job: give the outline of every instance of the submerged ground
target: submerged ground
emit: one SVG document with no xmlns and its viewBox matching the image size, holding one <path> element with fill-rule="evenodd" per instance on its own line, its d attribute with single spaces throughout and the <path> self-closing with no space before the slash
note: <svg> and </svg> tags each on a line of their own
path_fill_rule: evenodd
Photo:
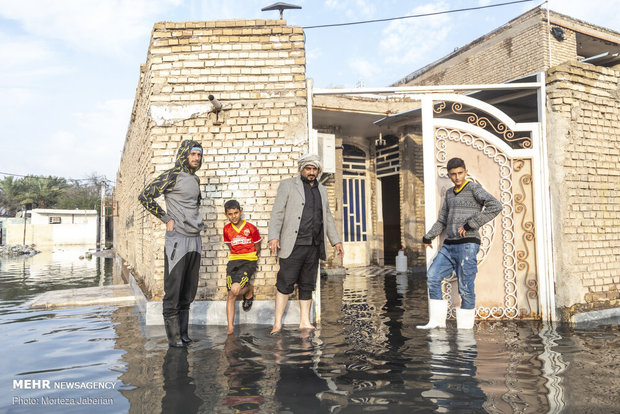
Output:
<svg viewBox="0 0 620 414">
<path fill-rule="evenodd" d="M 447 330 L 421 331 L 414 327 L 426 318 L 426 288 L 424 278 L 397 274 L 392 270 L 375 268 L 349 269 L 346 275 L 322 279 L 322 323 L 316 333 L 304 335 L 291 327 L 278 336 L 269 336 L 270 325 L 240 326 L 234 336 L 227 336 L 224 326 L 192 326 L 191 335 L 198 341 L 186 350 L 168 349 L 162 327 L 144 327 L 135 308 L 97 307 L 44 311 L 28 309 L 25 302 L 43 291 L 120 283 L 112 259 L 79 260 L 82 251 L 60 249 L 30 257 L 0 258 L 0 322 L 4 336 L 0 375 L 0 412 L 19 413 L 46 412 L 165 413 L 347 413 L 370 412 L 411 413 L 417 412 L 490 413 L 620 413 L 620 331 L 617 320 L 605 321 L 597 326 L 545 326 L 536 322 L 481 322 L 473 332 L 457 332 L 452 321 Z"/>
</svg>

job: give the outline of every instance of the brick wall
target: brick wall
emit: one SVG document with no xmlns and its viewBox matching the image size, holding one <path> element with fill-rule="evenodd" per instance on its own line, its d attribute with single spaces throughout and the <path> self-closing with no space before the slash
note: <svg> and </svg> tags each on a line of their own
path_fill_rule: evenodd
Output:
<svg viewBox="0 0 620 414">
<path fill-rule="evenodd" d="M 549 35 L 550 28 L 556 24 L 548 25 L 546 10 L 534 9 L 490 33 L 474 41 L 449 55 L 441 61 L 428 66 L 397 83 L 399 85 L 429 85 L 480 84 L 499 83 L 547 70 L 550 66 L 577 59 L 576 33 L 568 28 L 563 28 L 565 39 L 560 41 Z"/>
<path fill-rule="evenodd" d="M 576 62 L 572 62 L 549 69 L 547 76 L 547 133 L 548 139 L 552 203 L 554 216 L 554 258 L 556 263 L 557 293 L 557 305 L 572 312 L 601 307 L 611 307 L 620 305 L 620 261 L 617 256 L 620 251 L 620 170 L 618 166 L 620 158 L 620 71 Z"/>
<path fill-rule="evenodd" d="M 136 198 L 144 185 L 171 166 L 180 142 L 186 138 L 201 142 L 204 152 L 202 168 L 198 171 L 203 199 L 201 210 L 205 223 L 198 300 L 224 300 L 226 293 L 224 274 L 228 251 L 222 242 L 221 230 L 226 222 L 222 205 L 231 198 L 239 200 L 244 210 L 244 218 L 256 225 L 265 238 L 273 201 L 279 182 L 297 173 L 296 159 L 308 150 L 304 44 L 302 28 L 286 26 L 285 21 L 253 20 L 231 20 L 210 22 L 158 23 L 154 26 L 146 63 L 142 68 L 133 111 L 117 179 L 116 197 L 119 202 L 119 216 L 115 225 L 115 243 L 118 252 L 130 265 L 148 294 L 158 300 L 163 294 L 163 251 L 164 225 L 144 210 Z M 273 298 L 276 262 L 269 253 L 265 239 L 255 283 L 258 299 Z M 216 120 L 208 97 L 212 93 L 225 107 Z"/>
</svg>

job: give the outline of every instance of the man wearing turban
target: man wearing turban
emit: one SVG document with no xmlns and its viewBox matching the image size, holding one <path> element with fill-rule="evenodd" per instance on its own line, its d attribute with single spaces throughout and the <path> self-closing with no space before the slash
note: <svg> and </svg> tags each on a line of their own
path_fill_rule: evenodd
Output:
<svg viewBox="0 0 620 414">
<path fill-rule="evenodd" d="M 274 203 L 268 230 L 268 242 L 271 253 L 278 254 L 280 268 L 277 275 L 276 285 L 275 320 L 271 334 L 276 334 L 281 330 L 282 318 L 290 295 L 294 290 L 294 285 L 298 284 L 300 309 L 300 329 L 315 329 L 310 320 L 310 308 L 320 259 L 326 260 L 326 247 L 328 241 L 334 246 L 338 255 L 342 256 L 344 253 L 341 240 L 337 232 L 333 217 L 329 208 L 326 188 L 318 181 L 321 173 L 320 158 L 316 155 L 312 154 L 301 157 L 298 163 L 300 175 L 286 179 L 280 183 Z"/>
</svg>

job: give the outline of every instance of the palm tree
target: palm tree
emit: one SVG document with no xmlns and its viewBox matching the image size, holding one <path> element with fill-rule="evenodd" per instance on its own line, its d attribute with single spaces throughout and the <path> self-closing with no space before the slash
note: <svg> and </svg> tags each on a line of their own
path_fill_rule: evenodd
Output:
<svg viewBox="0 0 620 414">
<path fill-rule="evenodd" d="M 11 175 L 0 180 L 0 215 L 15 216 L 21 205 L 20 192 L 21 194 L 21 180 L 15 180 Z"/>
<path fill-rule="evenodd" d="M 65 178 L 56 177 L 28 176 L 21 179 L 14 180 L 13 177 L 5 177 L 0 183 L 0 213 L 7 214 L 13 216 L 20 210 L 21 206 L 27 203 L 31 203 L 36 208 L 50 208 L 55 206 L 60 198 L 65 192 L 69 186 Z"/>
</svg>

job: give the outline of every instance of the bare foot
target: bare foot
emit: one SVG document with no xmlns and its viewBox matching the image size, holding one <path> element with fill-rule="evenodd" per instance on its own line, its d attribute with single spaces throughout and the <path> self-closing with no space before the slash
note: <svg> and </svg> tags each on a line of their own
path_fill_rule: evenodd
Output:
<svg viewBox="0 0 620 414">
<path fill-rule="evenodd" d="M 234 326 L 232 327 L 228 327 L 227 333 L 228 335 L 232 335 L 234 332 Z"/>
<path fill-rule="evenodd" d="M 274 335 L 280 332 L 281 330 L 281 325 L 275 325 L 275 323 L 270 333 L 270 335 Z"/>
<path fill-rule="evenodd" d="M 299 329 L 301 330 L 305 330 L 314 331 L 316 328 L 310 323 L 300 323 Z"/>
</svg>

